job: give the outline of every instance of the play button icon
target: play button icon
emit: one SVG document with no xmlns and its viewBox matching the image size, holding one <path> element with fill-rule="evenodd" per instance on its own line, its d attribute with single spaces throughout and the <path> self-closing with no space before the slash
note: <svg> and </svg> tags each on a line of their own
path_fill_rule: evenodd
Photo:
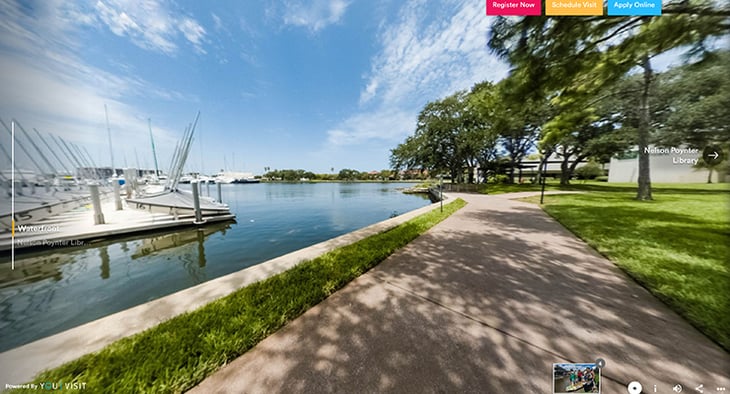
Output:
<svg viewBox="0 0 730 394">
<path fill-rule="evenodd" d="M 719 146 L 707 146 L 703 151 L 703 159 L 705 163 L 712 166 L 718 164 L 724 160 L 724 154 L 722 150 Z"/>
<path fill-rule="evenodd" d="M 627 389 L 629 394 L 640 394 L 643 388 L 641 384 L 637 381 L 633 381 L 628 384 Z"/>
</svg>

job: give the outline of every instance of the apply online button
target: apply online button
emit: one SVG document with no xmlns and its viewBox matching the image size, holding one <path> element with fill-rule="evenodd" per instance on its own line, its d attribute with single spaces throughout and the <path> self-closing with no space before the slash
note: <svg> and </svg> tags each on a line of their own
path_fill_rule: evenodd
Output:
<svg viewBox="0 0 730 394">
<path fill-rule="evenodd" d="M 607 5 L 607 15 L 612 16 L 657 16 L 661 15 L 662 9 L 662 5 L 661 0 L 637 0 L 633 1 L 629 0 L 608 0 Z"/>
<path fill-rule="evenodd" d="M 540 0 L 487 0 L 486 5 L 486 14 L 490 16 L 539 16 L 542 12 Z"/>
</svg>

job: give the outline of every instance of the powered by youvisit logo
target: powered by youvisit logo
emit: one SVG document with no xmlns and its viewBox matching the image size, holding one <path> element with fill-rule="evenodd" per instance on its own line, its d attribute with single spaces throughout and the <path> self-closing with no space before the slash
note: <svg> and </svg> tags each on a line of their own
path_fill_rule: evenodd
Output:
<svg viewBox="0 0 730 394">
<path fill-rule="evenodd" d="M 62 381 L 58 382 L 43 382 L 37 384 L 41 390 L 53 391 L 66 390 L 86 390 L 86 382 L 69 382 L 65 383 Z"/>
<path fill-rule="evenodd" d="M 86 390 L 87 386 L 86 382 L 69 382 L 65 383 L 62 381 L 54 382 L 46 381 L 48 382 L 16 384 L 5 384 L 5 389 L 10 391 L 13 390 L 34 390 L 57 391 L 65 390 L 74 391 Z"/>
</svg>

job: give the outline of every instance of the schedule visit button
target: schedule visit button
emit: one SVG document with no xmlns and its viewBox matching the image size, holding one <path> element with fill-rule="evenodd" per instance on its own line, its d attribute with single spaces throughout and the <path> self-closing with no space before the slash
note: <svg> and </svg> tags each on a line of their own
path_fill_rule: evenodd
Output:
<svg viewBox="0 0 730 394">
<path fill-rule="evenodd" d="M 545 15 L 603 15 L 603 0 L 546 0 L 545 7 Z"/>
<path fill-rule="evenodd" d="M 661 15 L 662 9 L 662 5 L 661 0 L 608 0 L 607 5 L 607 15 L 612 16 L 657 16 Z"/>
<path fill-rule="evenodd" d="M 492 16 L 537 16 L 541 15 L 541 0 L 487 0 L 486 5 L 486 14 Z"/>
</svg>

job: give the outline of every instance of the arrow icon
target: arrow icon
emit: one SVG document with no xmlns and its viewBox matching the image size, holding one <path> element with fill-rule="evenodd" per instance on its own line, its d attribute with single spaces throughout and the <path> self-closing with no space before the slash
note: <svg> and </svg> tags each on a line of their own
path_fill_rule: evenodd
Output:
<svg viewBox="0 0 730 394">
<path fill-rule="evenodd" d="M 703 153 L 703 158 L 705 162 L 710 165 L 714 165 L 718 164 L 723 161 L 724 157 L 723 151 L 720 147 L 715 145 L 716 146 L 708 146 L 704 148 Z"/>
<path fill-rule="evenodd" d="M 704 388 L 703 384 L 701 384 L 694 389 L 699 392 L 701 394 L 703 393 L 704 389 Z"/>
</svg>

